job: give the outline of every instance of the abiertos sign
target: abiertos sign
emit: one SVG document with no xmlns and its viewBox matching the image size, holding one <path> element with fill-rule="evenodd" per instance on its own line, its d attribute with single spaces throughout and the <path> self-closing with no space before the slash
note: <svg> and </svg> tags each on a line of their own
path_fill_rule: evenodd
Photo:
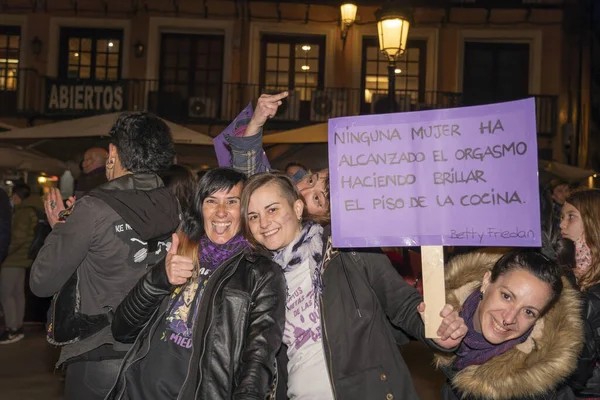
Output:
<svg viewBox="0 0 600 400">
<path fill-rule="evenodd" d="M 95 81 L 75 82 L 52 80 L 48 80 L 46 87 L 46 113 L 51 114 L 89 114 L 118 112 L 124 110 L 124 84 L 117 82 Z"/>
</svg>

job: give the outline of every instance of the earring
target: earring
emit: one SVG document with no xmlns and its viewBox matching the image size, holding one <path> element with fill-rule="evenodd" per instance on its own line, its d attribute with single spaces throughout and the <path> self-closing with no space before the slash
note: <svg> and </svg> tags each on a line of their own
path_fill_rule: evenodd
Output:
<svg viewBox="0 0 600 400">
<path fill-rule="evenodd" d="M 483 299 L 483 295 L 484 295 L 483 291 L 480 291 L 479 296 L 480 300 Z"/>
</svg>

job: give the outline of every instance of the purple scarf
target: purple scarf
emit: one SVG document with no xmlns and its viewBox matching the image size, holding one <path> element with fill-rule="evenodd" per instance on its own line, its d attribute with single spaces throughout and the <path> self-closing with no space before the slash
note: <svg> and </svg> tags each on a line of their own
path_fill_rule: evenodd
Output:
<svg viewBox="0 0 600 400">
<path fill-rule="evenodd" d="M 493 357 L 503 354 L 514 346 L 524 342 L 530 334 L 533 328 L 530 328 L 523 336 L 496 345 L 487 341 L 482 334 L 475 331 L 473 324 L 473 318 L 481 299 L 480 291 L 477 289 L 467 298 L 460 313 L 468 329 L 468 331 L 456 354 L 455 369 L 461 370 L 471 365 L 480 365 L 484 364 Z"/>
<path fill-rule="evenodd" d="M 201 268 L 206 268 L 212 271 L 218 267 L 241 250 L 246 249 L 250 247 L 248 243 L 240 233 L 232 238 L 226 244 L 216 244 L 213 242 L 205 235 L 201 238 L 198 251 L 199 263 Z"/>
</svg>

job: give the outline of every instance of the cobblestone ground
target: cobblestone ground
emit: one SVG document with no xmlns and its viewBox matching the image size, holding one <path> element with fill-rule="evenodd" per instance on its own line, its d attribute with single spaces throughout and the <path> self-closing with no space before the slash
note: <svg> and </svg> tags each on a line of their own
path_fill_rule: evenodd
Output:
<svg viewBox="0 0 600 400">
<path fill-rule="evenodd" d="M 54 365 L 58 357 L 59 350 L 46 343 L 42 325 L 25 325 L 26 338 L 22 341 L 12 344 L 0 346 L 0 400 L 62 400 L 62 393 L 63 387 L 60 371 L 54 371 Z M 423 344 L 414 342 L 403 348 L 403 355 L 410 369 L 421 399 L 426 400 L 440 399 L 440 388 L 444 381 L 443 375 L 431 368 L 431 354 Z"/>
</svg>

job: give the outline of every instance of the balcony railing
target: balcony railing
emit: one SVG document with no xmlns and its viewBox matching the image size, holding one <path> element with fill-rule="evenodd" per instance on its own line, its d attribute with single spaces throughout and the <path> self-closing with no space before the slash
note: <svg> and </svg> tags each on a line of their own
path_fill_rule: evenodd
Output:
<svg viewBox="0 0 600 400">
<path fill-rule="evenodd" d="M 454 7 L 471 7 L 491 9 L 492 8 L 514 9 L 527 8 L 559 8 L 563 6 L 567 0 L 400 0 L 399 2 L 402 6 L 411 7 L 441 8 Z M 335 6 L 339 6 L 339 0 L 251 0 L 251 2 L 292 3 L 313 4 Z M 386 1 L 382 0 L 378 1 L 368 0 L 357 0 L 353 2 L 359 6 L 380 6 Z"/>
<path fill-rule="evenodd" d="M 367 90 L 344 88 L 307 88 L 263 87 L 254 84 L 228 83 L 197 87 L 167 83 L 154 80 L 127 79 L 116 82 L 96 81 L 58 80 L 44 77 L 31 70 L 21 70 L 9 86 L 0 86 L 0 116 L 21 116 L 29 118 L 74 118 L 110 112 L 147 110 L 172 121 L 182 123 L 225 124 L 232 120 L 248 103 L 254 101 L 263 93 L 275 93 L 288 89 L 289 95 L 273 120 L 273 124 L 285 128 L 325 122 L 331 118 L 347 116 L 385 113 L 389 111 L 389 100 L 386 90 Z M 395 94 L 395 109 L 399 112 L 415 111 L 459 107 L 463 105 L 461 93 L 434 91 L 417 91 L 397 90 Z M 551 137 L 556 133 L 557 115 L 557 96 L 535 96 L 536 102 L 538 134 Z"/>
</svg>

